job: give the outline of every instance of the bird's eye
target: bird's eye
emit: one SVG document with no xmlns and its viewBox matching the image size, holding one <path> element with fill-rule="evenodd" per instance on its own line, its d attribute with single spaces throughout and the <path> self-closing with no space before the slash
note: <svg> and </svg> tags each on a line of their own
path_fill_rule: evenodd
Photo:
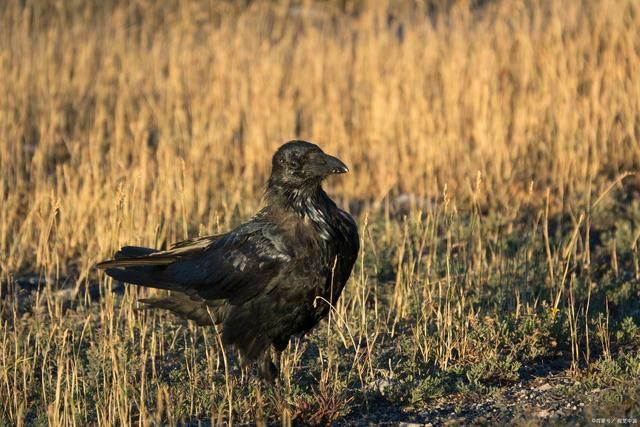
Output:
<svg viewBox="0 0 640 427">
<path fill-rule="evenodd" d="M 299 167 L 300 163 L 300 157 L 296 155 L 291 155 L 288 160 L 288 164 L 289 168 L 293 169 L 297 169 Z"/>
</svg>

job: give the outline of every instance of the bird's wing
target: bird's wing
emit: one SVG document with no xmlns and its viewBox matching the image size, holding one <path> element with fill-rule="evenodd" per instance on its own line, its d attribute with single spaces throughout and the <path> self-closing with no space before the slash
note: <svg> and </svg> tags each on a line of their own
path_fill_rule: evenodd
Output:
<svg viewBox="0 0 640 427">
<path fill-rule="evenodd" d="M 186 293 L 194 293 L 207 300 L 226 299 L 232 304 L 239 304 L 253 297 L 267 288 L 272 279 L 280 273 L 292 257 L 275 226 L 271 224 L 255 224 L 249 223 L 220 239 L 211 247 L 198 256 L 185 258 L 183 262 L 177 262 L 167 267 L 167 272 L 180 279 L 183 286 L 187 289 Z"/>
<path fill-rule="evenodd" d="M 144 286 L 181 292 L 208 300 L 226 299 L 230 304 L 241 304 L 267 288 L 272 278 L 279 274 L 291 256 L 281 235 L 274 225 L 257 221 L 252 221 L 241 226 L 228 234 L 176 244 L 169 250 L 138 257 L 122 258 L 102 263 L 98 266 L 106 269 L 106 273 L 119 280 Z"/>
<path fill-rule="evenodd" d="M 224 235 L 214 235 L 185 240 L 174 244 L 167 250 L 160 251 L 144 247 L 128 246 L 123 247 L 114 255 L 114 259 L 101 262 L 95 266 L 102 269 L 132 267 L 168 265 L 183 257 L 197 254 L 202 252 L 214 244 L 218 240 L 224 237 Z"/>
</svg>

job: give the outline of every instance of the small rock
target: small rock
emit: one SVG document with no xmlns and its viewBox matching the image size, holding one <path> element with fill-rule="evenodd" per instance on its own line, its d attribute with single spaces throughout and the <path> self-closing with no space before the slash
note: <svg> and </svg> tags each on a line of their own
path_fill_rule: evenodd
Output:
<svg viewBox="0 0 640 427">
<path fill-rule="evenodd" d="M 553 388 L 551 384 L 547 383 L 545 383 L 535 389 L 538 391 L 547 391 Z"/>
<path fill-rule="evenodd" d="M 548 418 L 550 415 L 551 417 L 551 412 L 549 410 L 545 409 L 541 409 L 541 410 L 535 413 L 535 416 L 539 418 Z"/>
</svg>

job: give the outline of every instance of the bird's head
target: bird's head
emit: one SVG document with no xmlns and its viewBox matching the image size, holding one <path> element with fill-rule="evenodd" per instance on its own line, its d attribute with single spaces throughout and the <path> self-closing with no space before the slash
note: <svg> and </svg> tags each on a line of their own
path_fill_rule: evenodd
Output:
<svg viewBox="0 0 640 427">
<path fill-rule="evenodd" d="M 348 172 L 347 166 L 339 159 L 323 152 L 317 145 L 302 140 L 294 140 L 286 143 L 277 150 L 272 159 L 272 173 L 269 182 L 270 187 L 275 186 L 287 189 L 303 190 L 307 188 L 316 188 L 325 177 L 334 174 L 340 174 Z"/>
</svg>

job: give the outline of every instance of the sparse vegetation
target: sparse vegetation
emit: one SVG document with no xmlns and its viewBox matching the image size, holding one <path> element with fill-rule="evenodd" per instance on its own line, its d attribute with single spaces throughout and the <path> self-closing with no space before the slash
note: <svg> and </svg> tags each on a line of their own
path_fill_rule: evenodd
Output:
<svg viewBox="0 0 640 427">
<path fill-rule="evenodd" d="M 368 2 L 133 2 L 72 0 L 64 2 L 5 2 L 0 10 L 0 425 L 142 425 L 192 423 L 288 423 L 308 424 L 416 421 L 439 423 L 454 411 L 458 421 L 496 423 L 590 422 L 594 418 L 640 418 L 640 304 L 640 245 L 640 5 L 634 0 Z M 283 356 L 282 386 L 268 389 L 240 368 L 233 351 L 222 352 L 216 331 L 181 321 L 169 314 L 137 311 L 136 299 L 146 293 L 111 281 L 92 267 L 124 243 L 157 246 L 193 236 L 227 230 L 256 211 L 275 147 L 294 136 L 309 139 L 346 161 L 352 173 L 329 183 L 331 195 L 358 218 L 363 247 L 351 281 L 329 319 L 303 340 L 294 340 Z M 544 405 L 551 389 L 554 404 Z"/>
</svg>

